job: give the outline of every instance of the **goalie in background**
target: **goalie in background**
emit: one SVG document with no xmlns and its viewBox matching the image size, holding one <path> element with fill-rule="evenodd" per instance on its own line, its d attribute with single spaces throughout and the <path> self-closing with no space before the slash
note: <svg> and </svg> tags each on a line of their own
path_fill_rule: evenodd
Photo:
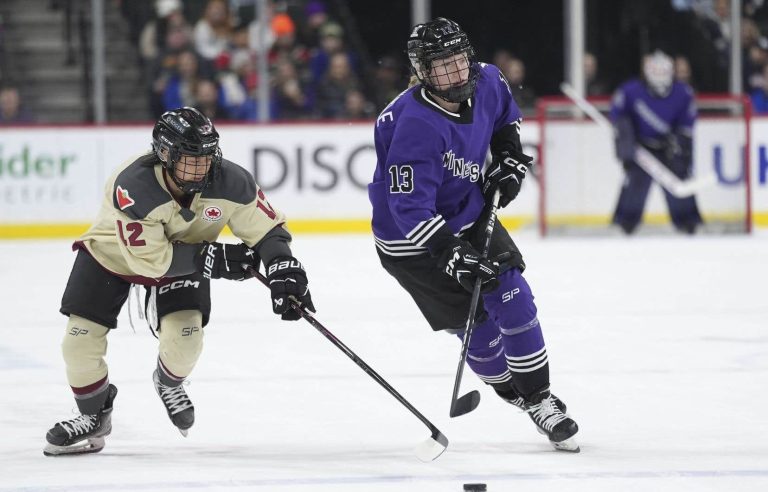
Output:
<svg viewBox="0 0 768 492">
<path fill-rule="evenodd" d="M 619 87 L 613 97 L 610 118 L 616 129 L 615 149 L 618 159 L 623 163 L 625 177 L 612 221 L 627 234 L 632 234 L 641 222 L 652 179 L 635 161 L 636 145 L 642 145 L 681 179 L 689 178 L 692 170 L 693 130 L 697 113 L 693 91 L 687 84 L 674 80 L 674 61 L 660 50 L 643 58 L 643 78 L 630 80 Z M 693 234 L 702 221 L 694 196 L 677 198 L 662 188 L 673 224 L 678 231 Z"/>
<path fill-rule="evenodd" d="M 270 205 L 249 171 L 221 157 L 218 133 L 210 120 L 195 108 L 184 107 L 164 113 L 153 127 L 152 150 L 127 160 L 108 180 L 99 216 L 90 229 L 75 242 L 76 258 L 64 293 L 60 311 L 69 317 L 62 346 L 67 378 L 81 415 L 55 424 L 47 433 L 46 456 L 99 452 L 104 447 L 104 437 L 111 432 L 111 415 L 117 388 L 109 380 L 106 360 L 107 336 L 117 325 L 117 316 L 129 296 L 132 284 L 146 286 L 145 305 L 151 327 L 159 333 L 159 350 L 156 367 L 151 379 L 168 416 L 184 437 L 194 422 L 194 408 L 182 384 L 195 366 L 203 346 L 203 332 L 211 311 L 210 278 L 242 280 L 248 276 L 247 266 L 257 267 L 263 261 L 271 291 L 273 311 L 287 320 L 299 319 L 299 313 L 289 308 L 289 297 L 314 312 L 303 267 L 292 255 L 289 245 L 292 235 L 284 228 L 285 216 Z M 226 225 L 244 243 L 227 245 L 215 242 Z"/>
</svg>

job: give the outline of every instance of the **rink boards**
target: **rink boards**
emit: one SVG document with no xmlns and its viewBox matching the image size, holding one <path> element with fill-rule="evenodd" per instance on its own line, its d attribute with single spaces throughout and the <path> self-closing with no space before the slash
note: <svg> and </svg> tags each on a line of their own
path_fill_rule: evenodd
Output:
<svg viewBox="0 0 768 492">
<path fill-rule="evenodd" d="M 364 232 L 369 230 L 370 210 L 366 188 L 375 167 L 376 157 L 373 141 L 373 123 L 336 124 L 218 125 L 224 157 L 252 171 L 270 201 L 286 213 L 292 230 L 296 232 Z M 70 237 L 84 230 L 95 216 L 102 199 L 103 185 L 109 174 L 127 158 L 149 149 L 150 125 L 98 127 L 31 127 L 0 130 L 0 238 L 23 237 Z M 602 163 L 583 171 L 563 166 L 563 172 L 575 172 L 572 178 L 603 186 L 615 194 L 622 175 L 612 159 L 610 142 L 597 132 L 583 132 L 584 125 L 578 122 L 562 122 L 557 129 L 564 148 L 578 152 L 591 152 Z M 766 186 L 768 171 L 768 119 L 755 118 L 752 122 L 749 175 L 751 184 L 749 202 L 753 226 L 768 228 L 768 190 Z M 730 132 L 721 132 L 718 121 L 701 121 L 696 130 L 702 136 L 697 154 L 697 169 L 711 169 L 718 174 L 717 188 L 742 186 L 747 173 L 738 168 L 723 168 L 716 158 L 719 152 L 737 147 Z M 505 211 L 503 218 L 508 227 L 535 226 L 539 212 L 539 188 L 535 180 L 528 180 L 517 200 Z M 569 203 L 584 190 L 562 185 L 547 202 L 555 204 L 563 217 L 578 215 L 580 211 L 569 209 Z M 540 137 L 539 124 L 532 120 L 523 125 L 522 139 L 527 151 L 536 155 Z M 608 193 L 594 194 L 600 203 L 599 212 L 590 211 L 590 218 L 597 214 L 603 221 L 614 198 Z M 665 212 L 661 200 L 652 197 L 648 212 L 652 214 Z M 568 141 L 568 135 L 580 135 L 578 139 Z"/>
</svg>

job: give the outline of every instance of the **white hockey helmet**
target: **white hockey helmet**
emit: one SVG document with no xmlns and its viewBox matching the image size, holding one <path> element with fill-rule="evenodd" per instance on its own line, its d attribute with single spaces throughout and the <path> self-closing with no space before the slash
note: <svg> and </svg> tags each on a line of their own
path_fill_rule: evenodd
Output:
<svg viewBox="0 0 768 492">
<path fill-rule="evenodd" d="M 674 79 L 674 66 L 672 58 L 663 52 L 658 50 L 653 53 L 645 56 L 643 62 L 643 72 L 644 78 L 650 90 L 658 97 L 666 97 L 671 90 Z"/>
</svg>

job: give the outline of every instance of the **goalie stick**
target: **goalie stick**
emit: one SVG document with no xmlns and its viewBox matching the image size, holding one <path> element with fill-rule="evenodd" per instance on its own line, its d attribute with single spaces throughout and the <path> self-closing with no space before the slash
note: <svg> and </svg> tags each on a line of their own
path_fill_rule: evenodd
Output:
<svg viewBox="0 0 768 492">
<path fill-rule="evenodd" d="M 653 180 L 674 196 L 678 198 L 683 198 L 693 195 L 699 191 L 716 183 L 716 176 L 711 173 L 698 178 L 680 179 L 646 149 L 637 145 L 635 153 L 635 162 L 650 175 Z M 607 130 L 613 135 L 614 129 L 610 121 L 597 110 L 594 106 L 581 96 L 568 84 L 564 82 L 560 86 L 561 91 L 569 98 L 596 123 Z"/>
<path fill-rule="evenodd" d="M 318 321 L 314 317 L 312 313 L 302 307 L 295 301 L 291 299 L 291 308 L 298 312 L 300 316 L 343 352 L 365 372 L 420 420 L 431 431 L 431 436 L 415 447 L 415 454 L 420 461 L 429 462 L 435 460 L 445 451 L 448 445 L 448 439 L 423 415 L 374 370 Z M 249 265 L 245 269 L 263 284 L 269 288 L 267 280 L 258 270 Z"/>
<path fill-rule="evenodd" d="M 481 290 L 481 280 L 478 275 L 474 286 L 462 344 L 461 352 L 456 374 L 449 413 L 450 417 L 457 417 L 473 411 L 478 405 L 480 401 L 480 392 L 474 390 L 460 397 L 458 395 L 468 352 L 468 348 L 471 336 L 475 323 L 476 312 Z M 481 257 L 486 260 L 489 253 L 492 234 L 497 218 L 497 212 L 501 191 L 497 188 L 494 193 L 491 205 L 489 218 L 486 224 L 486 234 Z"/>
</svg>

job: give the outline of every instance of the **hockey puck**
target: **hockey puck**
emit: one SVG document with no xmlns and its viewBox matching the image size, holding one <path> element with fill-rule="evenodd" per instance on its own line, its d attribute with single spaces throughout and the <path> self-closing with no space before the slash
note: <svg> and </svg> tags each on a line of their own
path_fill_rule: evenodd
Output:
<svg viewBox="0 0 768 492">
<path fill-rule="evenodd" d="M 487 490 L 486 484 L 484 483 L 465 483 L 467 484 L 463 484 L 463 491 L 479 492 L 483 492 Z"/>
</svg>

